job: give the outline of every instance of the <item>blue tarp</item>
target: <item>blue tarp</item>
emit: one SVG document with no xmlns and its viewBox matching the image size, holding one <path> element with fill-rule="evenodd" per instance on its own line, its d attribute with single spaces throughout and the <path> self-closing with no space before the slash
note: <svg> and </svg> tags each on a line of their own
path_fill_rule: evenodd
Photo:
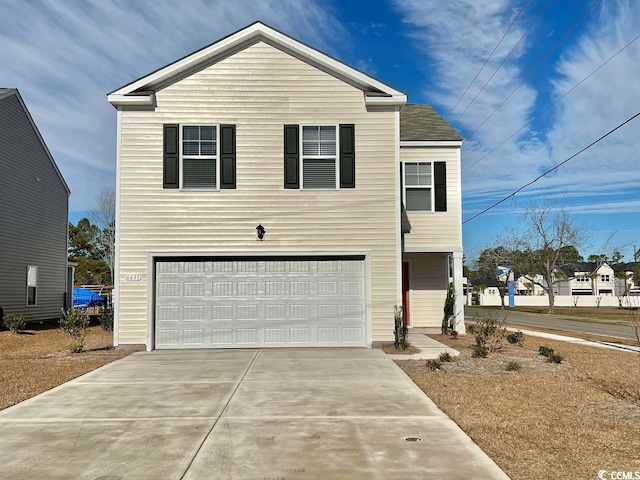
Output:
<svg viewBox="0 0 640 480">
<path fill-rule="evenodd" d="M 92 291 L 87 289 L 79 288 L 73 288 L 73 306 L 88 306 L 95 303 L 104 302 L 104 298 Z"/>
</svg>

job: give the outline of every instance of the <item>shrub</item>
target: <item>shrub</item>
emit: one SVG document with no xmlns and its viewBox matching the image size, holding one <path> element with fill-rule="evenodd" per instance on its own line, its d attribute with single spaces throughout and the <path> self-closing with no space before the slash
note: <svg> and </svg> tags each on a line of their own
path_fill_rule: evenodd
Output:
<svg viewBox="0 0 640 480">
<path fill-rule="evenodd" d="M 26 323 L 22 315 L 18 314 L 6 314 L 2 319 L 2 323 L 4 327 L 16 335 L 20 330 L 22 330 L 26 327 Z"/>
<path fill-rule="evenodd" d="M 488 349 L 486 347 L 482 346 L 477 346 L 475 347 L 474 347 L 471 354 L 472 358 L 486 358 L 488 353 Z"/>
<path fill-rule="evenodd" d="M 453 323 L 456 295 L 454 284 L 450 283 L 447 289 L 447 293 L 443 310 L 444 315 L 443 316 L 441 327 L 441 334 L 446 335 L 449 328 L 454 329 Z"/>
<path fill-rule="evenodd" d="M 504 320 L 498 320 L 497 316 L 492 315 L 488 315 L 482 318 L 474 317 L 473 321 L 475 322 L 474 328 L 474 332 L 485 337 L 486 338 L 498 334 L 498 335 L 502 334 L 503 336 L 506 330 L 504 326 Z"/>
<path fill-rule="evenodd" d="M 104 312 L 100 315 L 99 320 L 99 322 L 101 326 L 104 331 L 112 332 L 113 330 L 114 324 L 114 320 L 113 313 L 109 312 Z"/>
<path fill-rule="evenodd" d="M 89 323 L 89 317 L 81 310 L 74 308 L 67 310 L 63 310 L 63 316 L 59 321 L 60 326 L 62 331 L 73 339 L 69 349 L 74 353 L 81 353 L 84 349 L 84 343 Z"/>
<path fill-rule="evenodd" d="M 506 371 L 519 371 L 521 368 L 521 366 L 519 362 L 515 361 L 510 361 L 506 366 Z"/>
<path fill-rule="evenodd" d="M 561 364 L 563 359 L 564 358 L 560 355 L 556 353 L 552 353 L 548 355 L 547 362 L 550 363 Z"/>
<path fill-rule="evenodd" d="M 395 324 L 394 331 L 394 345 L 396 349 L 401 350 L 405 350 L 407 346 L 408 326 L 407 328 L 406 320 L 403 309 L 402 305 L 394 305 L 394 320 Z"/>
<path fill-rule="evenodd" d="M 439 356 L 439 360 L 442 362 L 449 362 L 453 361 L 453 359 L 451 355 L 447 352 L 441 352 Z"/>
<path fill-rule="evenodd" d="M 486 347 L 487 351 L 490 352 L 500 349 L 507 329 L 504 326 L 504 320 L 500 321 L 496 316 L 489 315 L 482 318 L 474 317 L 475 324 L 472 330 L 475 335 L 476 345 Z"/>
<path fill-rule="evenodd" d="M 427 360 L 425 365 L 428 370 L 435 371 L 440 369 L 441 367 L 441 363 L 439 360 L 435 359 L 429 359 L 431 360 Z"/>
<path fill-rule="evenodd" d="M 544 346 L 540 346 L 539 349 L 539 355 L 542 355 L 548 357 L 553 354 L 554 354 L 554 349 L 549 347 Z"/>
<path fill-rule="evenodd" d="M 518 331 L 510 333 L 506 337 L 508 342 L 511 344 L 516 344 L 520 346 L 522 346 L 523 343 L 525 339 L 524 335 L 519 329 Z"/>
</svg>

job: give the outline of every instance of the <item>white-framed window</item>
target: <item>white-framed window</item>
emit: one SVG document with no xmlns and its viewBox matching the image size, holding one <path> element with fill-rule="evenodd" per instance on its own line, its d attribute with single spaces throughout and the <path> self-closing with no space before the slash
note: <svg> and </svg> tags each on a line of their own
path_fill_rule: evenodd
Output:
<svg viewBox="0 0 640 480">
<path fill-rule="evenodd" d="M 407 211 L 433 211 L 433 166 L 432 162 L 404 162 L 404 203 Z"/>
<path fill-rule="evenodd" d="M 37 305 L 37 274 L 38 266 L 28 265 L 27 268 L 27 300 L 26 302 L 27 306 L 33 306 Z"/>
<path fill-rule="evenodd" d="M 182 125 L 180 142 L 181 150 L 181 189 L 219 189 L 218 135 L 219 129 L 217 125 Z"/>
<path fill-rule="evenodd" d="M 301 189 L 339 189 L 339 174 L 337 152 L 338 152 L 337 125 L 302 125 L 301 141 L 302 145 L 302 166 Z"/>
<path fill-rule="evenodd" d="M 610 275 L 608 274 L 604 274 L 602 275 L 601 276 L 601 281 L 606 282 L 610 282 Z"/>
<path fill-rule="evenodd" d="M 589 282 L 590 280 L 590 278 L 585 274 L 578 274 L 576 277 L 576 281 L 579 282 Z"/>
</svg>

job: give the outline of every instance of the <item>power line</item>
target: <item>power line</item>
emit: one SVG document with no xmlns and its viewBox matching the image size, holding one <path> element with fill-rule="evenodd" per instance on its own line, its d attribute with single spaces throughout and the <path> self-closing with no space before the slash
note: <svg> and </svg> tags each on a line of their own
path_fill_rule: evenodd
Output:
<svg viewBox="0 0 640 480">
<path fill-rule="evenodd" d="M 595 0 L 587 10 L 583 14 L 549 51 L 528 74 L 516 87 L 493 111 L 466 139 L 468 140 L 472 138 L 477 131 L 491 118 L 535 72 L 549 57 L 558 47 L 572 32 L 590 12 L 600 0 Z"/>
<path fill-rule="evenodd" d="M 477 160 L 465 168 L 462 173 L 466 172 L 507 142 L 529 125 L 544 114 L 574 90 L 596 73 L 603 67 L 616 57 L 623 51 L 639 39 L 640 35 L 638 35 L 588 75 L 557 99 L 549 105 L 537 115 L 527 122 L 522 127 Z"/>
<path fill-rule="evenodd" d="M 482 66 L 471 81 L 457 101 L 451 110 L 445 118 L 446 121 L 464 97 L 468 91 L 485 67 L 503 41 L 507 35 L 530 1 L 531 0 L 526 0 L 521 8 L 501 38 L 498 42 L 489 56 L 487 57 Z"/>
<path fill-rule="evenodd" d="M 554 0 L 549 0 L 525 32 L 518 41 L 504 58 L 499 65 L 472 100 L 462 113 L 461 112 L 451 126 L 455 126 L 458 121 L 466 112 L 473 104 L 478 97 L 484 90 L 489 83 L 497 73 L 511 55 L 523 40 L 537 22 L 541 16 L 546 10 L 550 4 Z"/>
<path fill-rule="evenodd" d="M 535 183 L 542 178 L 557 169 L 596 144 L 631 121 L 640 116 L 640 111 L 619 125 L 588 145 L 566 159 L 540 175 L 530 182 L 522 186 L 512 193 L 493 204 L 477 214 L 462 222 L 463 225 L 475 219 L 499 205 L 531 185 Z"/>
</svg>

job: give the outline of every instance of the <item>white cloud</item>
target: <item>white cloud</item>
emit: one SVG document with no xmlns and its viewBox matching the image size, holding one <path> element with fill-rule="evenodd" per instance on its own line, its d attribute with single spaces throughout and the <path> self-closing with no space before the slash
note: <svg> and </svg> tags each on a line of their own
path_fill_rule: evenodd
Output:
<svg viewBox="0 0 640 480">
<path fill-rule="evenodd" d="M 551 113 L 525 128 L 517 135 L 472 168 L 468 167 L 534 117 L 545 107 L 583 79 L 638 34 L 637 20 L 640 16 L 640 4 L 631 0 L 602 0 L 573 35 L 562 44 L 555 65 L 550 63 L 530 79 L 463 147 L 465 214 L 473 214 L 533 179 L 549 168 L 564 160 L 640 110 L 637 100 L 640 93 L 640 39 L 560 102 Z M 425 63 L 425 74 L 438 78 L 436 87 L 426 95 L 446 115 L 507 28 L 521 3 L 507 0 L 453 0 L 445 3 L 434 0 L 394 0 L 415 40 L 431 63 Z M 627 200 L 629 196 L 636 197 L 639 179 L 640 118 L 517 195 L 522 206 L 528 197 L 565 197 L 585 212 L 617 211 L 617 205 L 626 212 L 640 212 L 640 202 Z M 478 126 L 529 72 L 530 68 L 546 53 L 546 49 L 536 48 L 535 42 L 549 33 L 534 30 L 516 50 L 516 58 L 508 61 L 456 126 L 467 136 Z M 521 36 L 539 10 L 528 7 L 497 52 L 456 110 L 461 111 L 475 95 L 502 58 Z M 548 11 L 543 18 L 549 24 L 559 12 Z M 610 201 L 602 201 L 607 195 L 617 195 Z M 565 33 L 557 28 L 556 39 Z M 455 112 L 448 121 L 456 120 Z"/>
<path fill-rule="evenodd" d="M 2 2 L 0 21 L 0 86 L 17 87 L 71 189 L 70 210 L 83 212 L 93 207 L 95 192 L 114 184 L 115 166 L 115 110 L 105 101 L 107 93 L 259 19 L 284 32 L 332 53 L 328 43 L 343 37 L 345 33 L 339 22 L 318 3 L 308 0 L 233 0 L 194 0 L 186 2 L 139 0 L 135 2 L 120 0 L 108 1 L 51 0 L 39 2 Z"/>
</svg>

